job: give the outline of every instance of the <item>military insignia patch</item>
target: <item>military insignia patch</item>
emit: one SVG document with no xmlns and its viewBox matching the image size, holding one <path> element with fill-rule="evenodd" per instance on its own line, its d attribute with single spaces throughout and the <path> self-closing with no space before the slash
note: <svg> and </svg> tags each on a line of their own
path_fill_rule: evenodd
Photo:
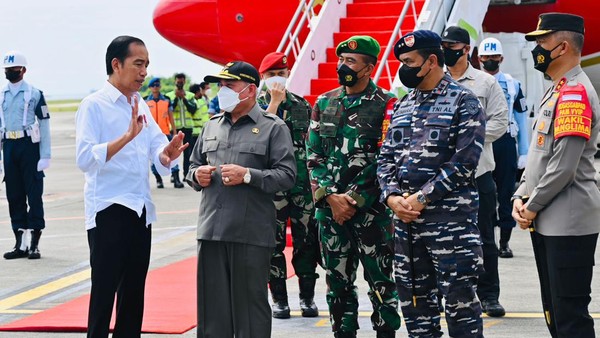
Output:
<svg viewBox="0 0 600 338">
<path fill-rule="evenodd" d="M 542 120 L 539 125 L 538 130 L 540 131 L 544 130 L 545 124 L 544 120 L 543 122 Z"/>
<path fill-rule="evenodd" d="M 253 134 L 258 134 L 259 133 L 259 129 L 257 128 L 252 128 L 252 130 L 251 130 Z"/>
<path fill-rule="evenodd" d="M 410 35 L 405 38 L 405 43 L 407 47 L 412 47 L 414 45 L 415 41 L 414 35 Z"/>
<path fill-rule="evenodd" d="M 287 57 L 285 56 L 283 56 L 282 61 L 283 64 L 287 64 Z"/>
<path fill-rule="evenodd" d="M 578 136 L 589 140 L 591 136 L 592 118 L 592 111 L 585 88 L 582 84 L 579 83 L 574 86 L 567 85 L 562 87 L 560 91 L 560 95 L 556 107 L 556 117 L 554 121 L 554 137 L 557 139 L 566 136 Z"/>
<path fill-rule="evenodd" d="M 537 139 L 537 146 L 539 147 L 543 147 L 545 142 L 545 136 L 543 134 L 539 133 L 538 132 Z"/>
<path fill-rule="evenodd" d="M 358 43 L 356 41 L 352 40 L 348 42 L 348 48 L 352 50 L 353 50 L 357 49 L 358 45 Z"/>
</svg>

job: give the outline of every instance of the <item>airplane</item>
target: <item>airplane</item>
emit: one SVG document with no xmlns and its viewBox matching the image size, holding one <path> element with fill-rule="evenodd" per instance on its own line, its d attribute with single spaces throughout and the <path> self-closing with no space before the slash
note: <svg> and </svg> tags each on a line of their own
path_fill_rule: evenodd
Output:
<svg viewBox="0 0 600 338">
<path fill-rule="evenodd" d="M 237 0 L 161 0 L 154 11 L 153 22 L 156 29 L 162 36 L 176 45 L 199 56 L 219 64 L 224 64 L 233 59 L 242 59 L 258 67 L 263 56 L 277 48 L 298 5 L 298 1 L 262 0 L 260 2 Z M 516 32 L 524 33 L 535 30 L 539 14 L 546 12 L 566 12 L 580 15 L 585 18 L 586 32 L 583 52 L 582 65 L 596 87 L 600 89 L 600 10 L 600 2 L 592 0 L 490 0 L 482 25 L 483 33 Z M 314 0 L 313 8 L 317 14 L 327 0 Z M 347 3 L 366 3 L 387 2 L 379 0 L 354 0 Z M 430 0 L 414 0 L 418 10 Z M 300 41 L 307 36 L 308 30 L 305 26 L 300 35 Z M 294 55 L 290 55 L 290 64 L 294 63 Z M 387 41 L 380 41 L 381 46 L 385 45 Z M 386 88 L 386 83 L 379 83 L 382 87 Z M 396 0 L 387 3 L 405 2 Z M 477 3 L 482 0 L 469 0 Z"/>
</svg>

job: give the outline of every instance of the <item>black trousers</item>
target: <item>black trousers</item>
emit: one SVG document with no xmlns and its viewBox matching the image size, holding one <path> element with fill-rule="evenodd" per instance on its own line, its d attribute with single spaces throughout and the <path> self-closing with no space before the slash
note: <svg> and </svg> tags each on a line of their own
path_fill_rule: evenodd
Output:
<svg viewBox="0 0 600 338">
<path fill-rule="evenodd" d="M 591 283 L 593 274 L 594 258 L 598 234 L 583 236 L 545 236 L 535 232 L 532 235 L 532 241 L 535 251 L 544 309 L 550 312 L 550 322 L 547 326 L 553 338 L 595 338 L 594 322 L 589 313 L 588 306 L 591 300 Z"/>
<path fill-rule="evenodd" d="M 96 227 L 88 231 L 88 241 L 90 249 L 90 262 L 92 270 L 91 280 L 92 284 L 88 320 L 88 338 L 107 338 L 109 334 L 109 326 L 116 293 L 117 297 L 116 312 L 116 322 L 112 338 L 140 338 L 144 306 L 144 299 L 145 281 L 149 265 L 151 241 L 151 226 L 146 227 L 146 209 L 139 218 L 133 210 L 120 205 L 114 204 L 96 214 Z"/>
<path fill-rule="evenodd" d="M 184 136 L 183 143 L 189 143 L 189 146 L 184 150 L 183 155 L 183 178 L 185 179 L 189 170 L 190 164 L 190 157 L 195 144 L 192 143 L 192 135 L 193 129 L 186 128 L 178 129 L 178 131 L 184 132 Z"/>
<path fill-rule="evenodd" d="M 263 247 L 240 243 L 198 240 L 197 298 L 198 317 L 197 338 L 259 338 L 271 336 L 271 311 L 268 301 L 267 283 L 269 278 L 270 262 L 273 248 Z"/>
<path fill-rule="evenodd" d="M 476 178 L 476 182 L 478 187 L 479 199 L 478 226 L 483 244 L 482 246 L 485 272 L 479 276 L 477 292 L 478 296 L 481 300 L 498 300 L 500 291 L 498 268 L 498 249 L 495 242 L 495 236 L 494 229 L 496 214 L 496 187 L 491 172 L 488 172 Z"/>
<path fill-rule="evenodd" d="M 44 172 L 37 172 L 37 164 L 40 158 L 39 143 L 32 143 L 30 137 L 24 137 L 20 139 L 8 140 L 3 140 L 4 161 L 5 175 L 4 180 L 6 184 L 6 193 L 9 206 L 9 212 L 13 231 L 20 228 L 29 229 L 45 229 L 45 224 L 42 195 L 43 193 L 43 184 Z"/>
<path fill-rule="evenodd" d="M 497 225 L 503 229 L 512 229 L 517 224 L 512 217 L 512 204 L 510 200 L 515 190 L 515 185 L 517 173 L 517 157 L 516 142 L 515 138 L 511 137 L 510 133 L 507 133 L 499 139 L 493 142 L 493 150 L 496 166 L 493 172 L 493 177 L 497 188 L 498 210 Z"/>
</svg>

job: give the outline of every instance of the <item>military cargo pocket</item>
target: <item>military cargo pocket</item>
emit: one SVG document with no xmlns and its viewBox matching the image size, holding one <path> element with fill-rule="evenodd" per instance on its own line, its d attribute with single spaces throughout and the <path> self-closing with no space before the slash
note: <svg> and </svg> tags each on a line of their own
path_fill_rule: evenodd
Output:
<svg viewBox="0 0 600 338">
<path fill-rule="evenodd" d="M 424 126 L 425 132 L 424 137 L 426 142 L 424 146 L 437 147 L 442 147 L 447 148 L 450 144 L 449 140 L 450 136 L 450 129 L 452 121 L 451 119 L 443 119 L 438 117 L 434 119 L 429 119 L 425 121 Z"/>
</svg>

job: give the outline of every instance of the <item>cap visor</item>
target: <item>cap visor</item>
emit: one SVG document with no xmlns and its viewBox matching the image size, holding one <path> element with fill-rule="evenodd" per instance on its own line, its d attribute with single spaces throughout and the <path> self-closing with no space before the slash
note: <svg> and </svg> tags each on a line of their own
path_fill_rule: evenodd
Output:
<svg viewBox="0 0 600 338">
<path fill-rule="evenodd" d="M 206 76 L 204 77 L 204 81 L 210 83 L 217 83 L 221 81 L 219 80 L 243 80 L 239 77 L 234 75 L 228 74 L 219 74 L 217 75 L 212 75 Z"/>
<path fill-rule="evenodd" d="M 548 34 L 553 32 L 553 30 L 537 30 L 526 34 L 524 38 L 528 41 L 534 41 L 537 37 Z"/>
</svg>

